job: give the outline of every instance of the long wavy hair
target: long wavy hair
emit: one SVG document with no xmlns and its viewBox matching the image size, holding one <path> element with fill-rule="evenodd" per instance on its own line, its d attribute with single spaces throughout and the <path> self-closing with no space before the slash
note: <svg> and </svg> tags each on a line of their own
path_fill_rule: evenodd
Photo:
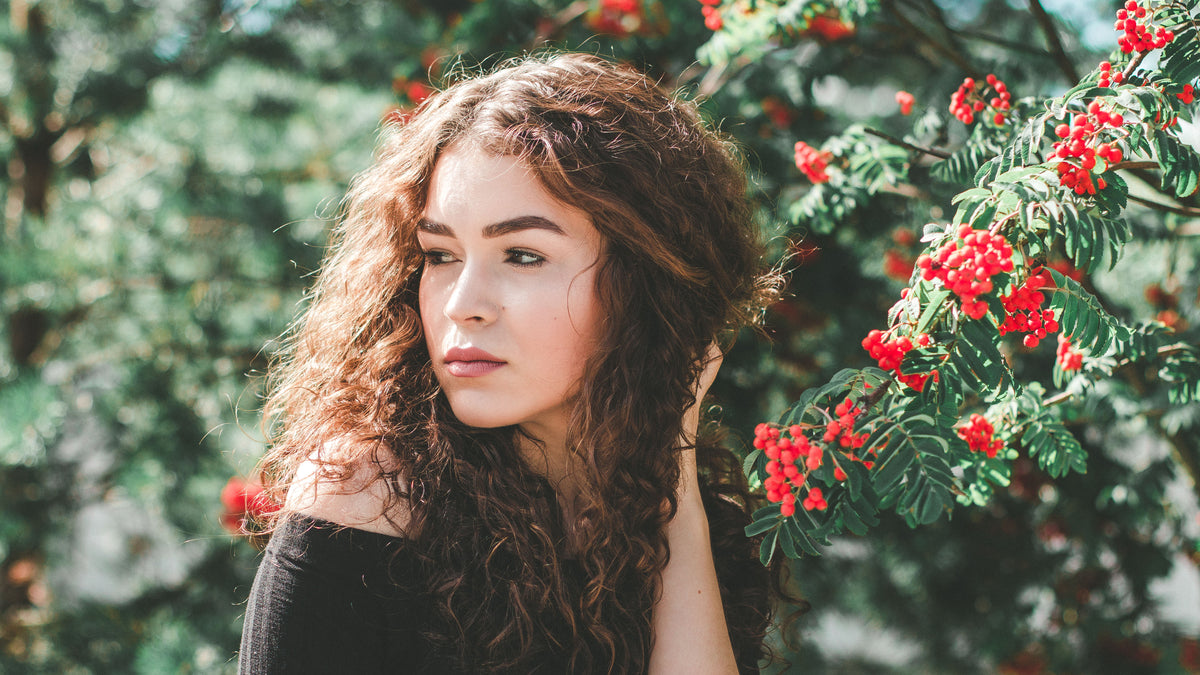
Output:
<svg viewBox="0 0 1200 675">
<path fill-rule="evenodd" d="M 652 609 L 669 553 L 663 527 L 676 510 L 682 411 L 694 402 L 693 384 L 709 344 L 754 321 L 778 284 L 763 268 L 760 240 L 747 199 L 745 173 L 734 147 L 703 123 L 694 103 L 664 90 L 633 69 L 588 55 L 548 54 L 516 60 L 488 74 L 464 79 L 429 97 L 407 123 L 386 125 L 374 164 L 353 182 L 306 310 L 289 332 L 282 355 L 271 370 L 266 408 L 273 445 L 260 466 L 268 489 L 280 496 L 302 460 L 316 455 L 327 480 L 347 480 L 365 466 L 390 486 L 390 499 L 408 511 L 404 547 L 420 560 L 423 574 L 415 587 L 431 612 L 425 636 L 441 668 L 478 672 L 644 672 L 650 656 Z M 466 140 L 478 151 L 522 159 L 554 197 L 589 214 L 604 242 L 594 290 L 606 318 L 571 412 L 568 445 L 581 493 L 569 504 L 561 503 L 551 486 L 521 458 L 519 428 L 473 429 L 456 420 L 433 375 L 417 308 L 422 259 L 415 237 L 435 163 L 451 144 Z M 756 544 L 741 533 L 751 505 L 735 456 L 719 443 L 700 441 L 701 482 L 731 639 L 743 670 L 756 673 L 771 612 L 769 571 L 758 565 Z"/>
</svg>

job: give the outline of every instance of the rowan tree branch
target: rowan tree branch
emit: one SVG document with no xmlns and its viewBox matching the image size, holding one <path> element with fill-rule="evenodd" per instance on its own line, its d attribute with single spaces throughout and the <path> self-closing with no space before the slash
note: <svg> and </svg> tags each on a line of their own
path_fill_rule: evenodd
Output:
<svg viewBox="0 0 1200 675">
<path fill-rule="evenodd" d="M 897 22 L 943 56 L 957 65 L 966 73 L 976 77 L 980 76 L 979 70 L 972 64 L 959 52 L 939 42 L 901 13 L 893 0 L 884 0 L 883 6 L 896 18 Z"/>
<path fill-rule="evenodd" d="M 1136 52 L 1133 57 L 1122 72 L 1122 80 L 1127 81 L 1146 56 L 1146 52 Z"/>
<path fill-rule="evenodd" d="M 1156 355 L 1160 357 L 1168 356 L 1186 351 L 1193 348 L 1191 345 L 1184 343 L 1177 343 L 1172 345 L 1168 345 L 1158 348 Z M 1072 398 L 1074 394 L 1068 391 L 1064 391 L 1042 400 L 1043 407 L 1048 407 L 1064 403 Z M 1126 358 L 1119 360 L 1111 370 L 1116 371 L 1136 363 L 1136 359 Z"/>
<path fill-rule="evenodd" d="M 951 153 L 939 149 L 922 146 L 911 143 L 890 135 L 884 132 L 870 128 L 864 128 L 865 133 L 878 137 L 895 145 L 928 155 L 942 159 L 946 159 L 950 157 Z"/>
<path fill-rule="evenodd" d="M 1156 210 L 1192 217 L 1200 217 L 1200 209 L 1192 207 L 1179 206 L 1157 202 L 1130 194 L 1127 197 L 1129 201 L 1135 202 Z"/>
<path fill-rule="evenodd" d="M 1078 82 L 1080 78 L 1074 64 L 1066 53 L 1052 18 L 1046 11 L 1039 0 L 1030 0 L 1030 9 L 1044 34 L 1051 53 L 1059 68 L 1071 83 Z"/>
<path fill-rule="evenodd" d="M 1158 168 L 1158 163 L 1154 161 L 1130 161 L 1126 162 L 1120 162 L 1109 167 L 1109 170 L 1127 170 L 1134 171 L 1138 170 Z"/>
</svg>

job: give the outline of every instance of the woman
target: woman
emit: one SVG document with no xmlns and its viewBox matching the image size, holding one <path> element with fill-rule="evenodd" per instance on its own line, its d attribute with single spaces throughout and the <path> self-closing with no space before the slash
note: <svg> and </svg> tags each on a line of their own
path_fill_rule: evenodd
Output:
<svg viewBox="0 0 1200 675">
<path fill-rule="evenodd" d="M 755 317 L 774 284 L 759 275 L 760 250 L 746 201 L 744 173 L 720 138 L 705 128 L 692 104 L 669 95 L 632 70 L 589 55 L 531 57 L 431 96 L 407 124 L 388 127 L 375 164 L 355 181 L 307 309 L 273 375 L 268 411 L 280 420 L 262 472 L 270 490 L 286 498 L 250 596 L 240 658 L 241 672 L 269 672 L 756 672 L 770 611 L 768 574 L 740 530 L 747 521 L 746 491 L 732 453 L 710 442 L 696 444 L 701 401 L 721 362 L 715 344 Z"/>
</svg>

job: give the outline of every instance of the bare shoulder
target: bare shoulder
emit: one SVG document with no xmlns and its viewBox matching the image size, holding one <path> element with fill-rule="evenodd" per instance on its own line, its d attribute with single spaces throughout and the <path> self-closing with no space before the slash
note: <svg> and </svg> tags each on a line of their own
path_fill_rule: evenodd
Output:
<svg viewBox="0 0 1200 675">
<path fill-rule="evenodd" d="M 371 468 L 362 465 L 346 481 L 335 481 L 322 475 L 320 461 L 316 453 L 300 464 L 287 496 L 287 506 L 297 512 L 350 527 L 393 536 L 402 536 L 409 521 L 408 505 L 402 501 L 398 504 L 391 500 L 389 485 Z"/>
</svg>

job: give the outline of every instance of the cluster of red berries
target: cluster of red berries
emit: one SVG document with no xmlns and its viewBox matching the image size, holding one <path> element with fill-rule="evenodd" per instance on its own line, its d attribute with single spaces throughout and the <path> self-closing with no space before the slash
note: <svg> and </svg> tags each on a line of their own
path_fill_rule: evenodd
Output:
<svg viewBox="0 0 1200 675">
<path fill-rule="evenodd" d="M 1117 20 L 1113 27 L 1124 34 L 1118 37 L 1118 46 L 1123 53 L 1144 52 L 1162 48 L 1174 39 L 1174 33 L 1160 26 L 1157 30 L 1152 32 L 1150 23 L 1147 19 L 1148 13 L 1147 9 L 1135 0 L 1128 0 L 1122 9 L 1117 11 Z"/>
<path fill-rule="evenodd" d="M 244 534 L 250 530 L 249 523 L 261 520 L 279 510 L 280 506 L 268 498 L 261 483 L 256 480 L 246 480 L 237 476 L 229 478 L 220 495 L 220 500 L 224 508 L 220 521 L 225 528 L 233 533 Z"/>
<path fill-rule="evenodd" d="M 822 437 L 822 441 L 829 444 L 835 443 L 843 449 L 850 451 L 859 449 L 864 445 L 870 434 L 866 431 L 857 434 L 853 432 L 855 421 L 863 412 L 849 397 L 834 408 L 834 418 L 827 422 Z M 862 462 L 867 469 L 873 468 L 875 462 L 862 459 L 852 452 L 848 452 L 847 456 L 849 460 Z M 848 476 L 840 466 L 834 466 L 834 478 L 839 481 L 845 480 Z"/>
<path fill-rule="evenodd" d="M 957 430 L 958 435 L 966 441 L 971 451 L 986 453 L 988 458 L 995 458 L 1004 445 L 1002 440 L 994 438 L 994 426 L 982 415 L 977 413 L 970 416 L 968 423 Z"/>
<path fill-rule="evenodd" d="M 762 449 L 768 460 L 766 465 L 767 477 L 763 482 L 769 502 L 779 502 L 782 516 L 789 516 L 794 513 L 796 497 L 793 488 L 803 489 L 809 473 L 820 466 L 823 460 L 823 449 L 812 444 L 804 434 L 801 426 L 793 425 L 789 430 L 791 437 L 781 436 L 781 430 L 762 422 L 755 429 L 754 447 Z M 800 468 L 796 464 L 796 460 L 804 459 Z M 810 494 L 814 488 L 809 488 Z"/>
<path fill-rule="evenodd" d="M 915 97 L 910 93 L 906 91 L 898 91 L 895 95 L 895 99 L 900 108 L 901 115 L 907 116 L 911 114 L 913 106 L 915 102 Z"/>
<path fill-rule="evenodd" d="M 820 151 L 799 140 L 794 146 L 796 166 L 814 183 L 828 183 L 829 177 L 825 170 L 832 155 L 829 151 Z"/>
<path fill-rule="evenodd" d="M 977 299 L 981 295 L 989 293 L 993 290 L 992 277 L 1001 272 L 1011 272 L 1014 268 L 1012 260 L 1012 248 L 1001 234 L 992 234 L 985 230 L 975 230 L 968 224 L 963 224 L 959 229 L 957 238 L 942 245 L 933 255 L 922 254 L 915 265 L 922 270 L 922 278 L 927 281 L 940 280 L 944 286 L 956 294 L 960 299 L 964 313 L 974 319 L 980 319 L 988 312 L 986 303 Z"/>
<path fill-rule="evenodd" d="M 1015 287 L 1011 293 L 1001 297 L 1006 315 L 999 328 L 1000 335 L 1004 335 L 1010 332 L 1026 332 L 1023 343 L 1028 348 L 1035 348 L 1047 334 L 1057 332 L 1060 326 L 1055 318 L 1053 310 L 1040 308 L 1045 299 L 1040 289 L 1052 286 L 1053 282 L 1048 273 L 1043 270 L 1031 275 L 1020 287 Z"/>
<path fill-rule="evenodd" d="M 826 510 L 828 506 L 827 502 L 824 498 L 820 487 L 811 487 L 806 497 L 802 503 L 803 507 L 807 510 Z M 783 510 L 783 506 L 781 506 L 781 513 Z"/>
<path fill-rule="evenodd" d="M 1189 105 L 1193 103 L 1195 99 L 1195 97 L 1193 85 L 1189 84 L 1185 84 L 1182 91 L 1175 96 L 1185 104 Z"/>
<path fill-rule="evenodd" d="M 775 96 L 768 96 L 763 98 L 760 105 L 765 115 L 771 120 L 772 124 L 778 128 L 783 129 L 789 128 L 794 121 L 795 115 L 792 109 L 782 100 Z"/>
<path fill-rule="evenodd" d="M 706 27 L 713 31 L 720 30 L 723 26 L 723 19 L 720 10 L 718 6 L 721 0 L 698 0 L 703 4 L 702 11 Z"/>
<path fill-rule="evenodd" d="M 397 125 L 405 125 L 410 121 L 417 107 L 433 93 L 434 89 L 428 83 L 418 80 L 411 80 L 403 76 L 393 78 L 392 87 L 394 92 L 402 95 L 409 101 L 410 105 L 394 105 L 384 112 L 383 120 L 386 124 Z M 426 57 L 424 53 L 422 56 L 423 62 Z"/>
<path fill-rule="evenodd" d="M 853 24 L 845 22 L 836 8 L 830 8 L 818 13 L 817 9 L 822 3 L 807 3 L 801 13 L 804 27 L 800 35 L 813 36 L 824 42 L 836 42 L 855 35 L 855 28 Z"/>
<path fill-rule="evenodd" d="M 1059 334 L 1056 355 L 1057 362 L 1062 370 L 1067 372 L 1080 370 L 1082 365 L 1083 354 L 1074 348 L 1070 339 Z"/>
<path fill-rule="evenodd" d="M 1084 275 L 1083 271 L 1076 268 L 1068 261 L 1064 259 L 1057 259 L 1047 262 L 1046 267 L 1056 271 L 1065 277 L 1071 278 L 1075 281 L 1082 281 Z"/>
<path fill-rule="evenodd" d="M 855 421 L 863 412 L 849 397 L 835 407 L 833 416 L 824 426 L 820 442 L 809 440 L 802 425 L 793 425 L 786 430 L 788 435 L 784 435 L 780 429 L 765 423 L 759 424 L 755 430 L 754 448 L 762 449 L 768 460 L 766 467 L 767 477 L 764 481 L 768 501 L 779 504 L 782 516 L 790 516 L 795 512 L 796 496 L 794 489 L 806 489 L 809 495 L 800 504 L 807 510 L 823 510 L 828 507 L 819 487 L 805 486 L 808 475 L 823 464 L 826 446 L 838 445 L 850 460 L 862 462 L 869 470 L 875 463 L 860 459 L 852 451 L 861 448 L 869 436 L 867 432 L 855 434 L 854 428 Z M 834 476 L 837 481 L 845 480 L 847 476 L 841 467 L 835 467 Z"/>
<path fill-rule="evenodd" d="M 643 27 L 644 19 L 644 14 L 641 0 L 600 0 L 599 9 L 588 16 L 588 25 L 598 32 L 623 37 L 633 34 Z"/>
<path fill-rule="evenodd" d="M 1124 74 L 1120 71 L 1112 73 L 1112 64 L 1108 61 L 1104 61 L 1099 64 L 1100 72 L 1097 85 L 1101 87 L 1108 87 L 1114 84 L 1120 84 L 1124 78 Z"/>
<path fill-rule="evenodd" d="M 1186 325 L 1178 311 L 1179 301 L 1179 292 L 1177 287 L 1170 292 L 1160 284 L 1155 283 L 1145 287 L 1145 296 L 1148 302 L 1158 311 L 1154 319 L 1167 327 L 1177 331 L 1185 329 Z"/>
<path fill-rule="evenodd" d="M 885 275 L 895 280 L 903 282 L 908 281 L 915 267 L 915 261 L 908 255 L 896 249 L 887 249 L 884 254 L 883 267 Z"/>
<path fill-rule="evenodd" d="M 915 342 L 907 336 L 903 336 L 887 339 L 887 334 L 875 328 L 861 342 L 862 346 L 878 364 L 882 370 L 894 372 L 898 381 L 918 391 L 922 390 L 930 377 L 937 383 L 938 375 L 936 370 L 930 373 L 911 374 L 907 375 L 901 373 L 899 369 L 905 354 L 915 347 L 926 347 L 932 343 L 928 334 L 923 333 L 917 336 Z"/>
<path fill-rule="evenodd" d="M 1121 150 L 1115 143 L 1098 142 L 1106 127 L 1114 129 L 1124 125 L 1124 117 L 1119 113 L 1104 110 L 1099 100 L 1094 100 L 1088 105 L 1086 113 L 1077 113 L 1072 117 L 1071 124 L 1059 124 L 1055 129 L 1055 133 L 1061 140 L 1054 143 L 1052 157 L 1060 159 L 1056 167 L 1062 186 L 1073 189 L 1076 194 L 1093 194 L 1107 186 L 1104 178 L 1097 176 L 1093 181 L 1093 174 L 1097 164 L 1097 157 L 1103 159 L 1110 165 L 1120 162 L 1124 156 Z M 1107 166 L 1095 173 L 1102 173 Z"/>
<path fill-rule="evenodd" d="M 979 85 L 972 77 L 967 77 L 952 96 L 949 110 L 954 116 L 965 124 L 972 124 L 975 120 L 976 114 L 984 111 L 989 108 L 994 111 L 991 118 L 995 125 L 1000 126 L 1004 124 L 1011 106 L 1011 94 L 1004 83 L 993 74 L 986 76 L 986 86 Z M 990 88 L 992 95 L 989 100 L 987 93 Z"/>
</svg>

